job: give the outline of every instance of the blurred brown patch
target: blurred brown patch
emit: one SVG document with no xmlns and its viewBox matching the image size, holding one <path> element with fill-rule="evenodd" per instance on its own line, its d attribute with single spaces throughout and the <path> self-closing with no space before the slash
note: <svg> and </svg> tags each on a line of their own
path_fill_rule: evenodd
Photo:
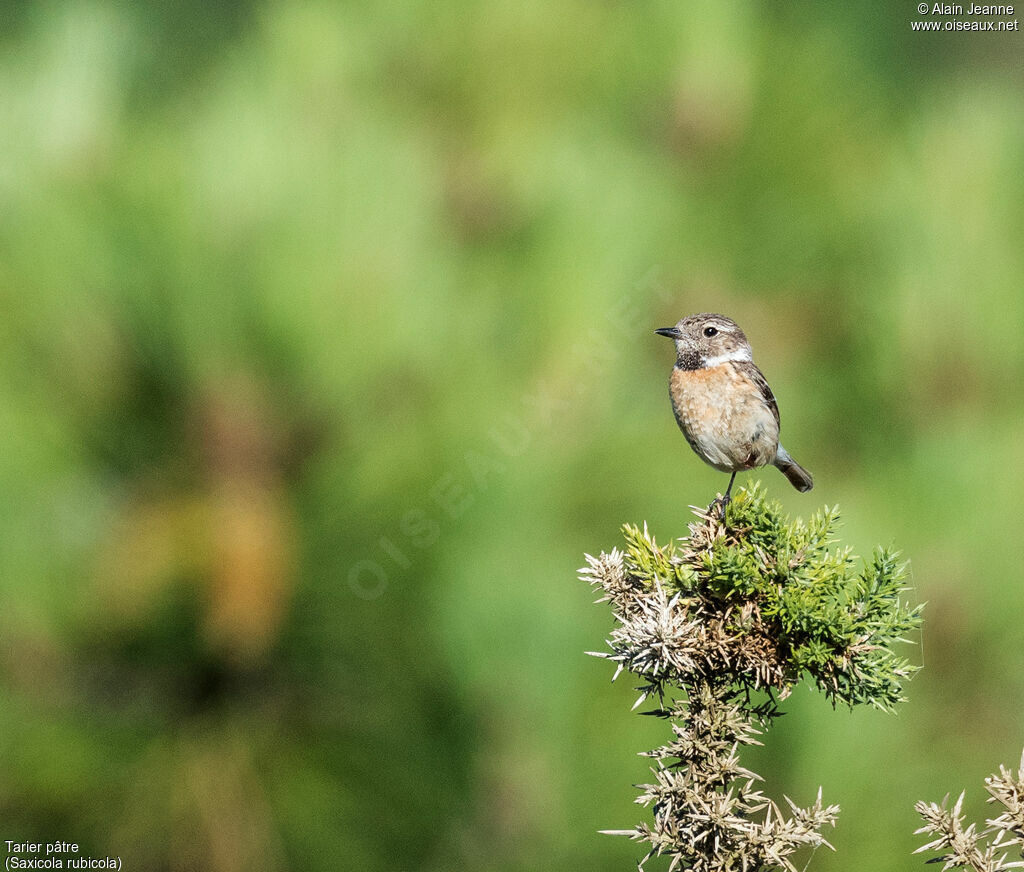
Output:
<svg viewBox="0 0 1024 872">
<path fill-rule="evenodd" d="M 209 868 L 218 872 L 246 872 L 281 868 L 281 858 L 273 823 L 273 815 L 260 778 L 254 767 L 245 739 L 221 741 L 197 740 L 181 748 L 180 777 L 173 800 L 185 824 L 191 816 L 193 826 L 183 827 L 178 834 L 183 849 L 197 852 L 199 862 L 197 868 Z"/>
<path fill-rule="evenodd" d="M 209 596 L 206 630 L 212 644 L 246 660 L 264 653 L 276 635 L 294 574 L 294 522 L 286 503 L 280 469 L 284 433 L 259 385 L 246 377 L 235 377 L 212 389 L 200 405 L 201 445 L 209 482 L 211 560 Z"/>
<path fill-rule="evenodd" d="M 226 479 L 211 494 L 210 534 L 212 541 L 209 604 L 206 622 L 208 638 L 214 646 L 246 659 L 259 656 L 269 648 L 277 634 L 293 579 L 294 559 L 292 519 L 285 510 L 281 492 L 270 487 L 259 487 L 250 481 Z"/>
<path fill-rule="evenodd" d="M 466 149 L 460 149 L 449 155 L 444 184 L 445 205 L 460 238 L 467 243 L 482 243 L 501 239 L 516 231 L 523 224 L 511 196 L 499 177 L 487 171 L 476 155 Z"/>
<path fill-rule="evenodd" d="M 244 663 L 261 657 L 275 642 L 295 576 L 295 525 L 282 471 L 286 459 L 288 430 L 277 418 L 262 387 L 249 376 L 237 376 L 207 387 L 185 426 L 196 443 L 199 469 L 194 486 L 171 493 L 169 483 L 155 490 L 137 482 L 135 492 L 125 501 L 99 562 L 100 592 L 107 605 L 123 619 L 144 620 L 167 585 L 192 580 L 200 587 L 204 634 L 209 645 L 229 660 Z"/>
<path fill-rule="evenodd" d="M 749 97 L 740 89 L 714 87 L 705 82 L 687 79 L 676 89 L 669 114 L 669 142 L 673 152 L 686 159 L 712 160 L 730 149 L 743 137 L 749 125 L 751 109 Z"/>
<path fill-rule="evenodd" d="M 178 736 L 156 738 L 136 763 L 126 806 L 115 833 L 117 843 L 132 846 L 133 861 L 137 868 L 164 868 L 180 872 L 264 872 L 284 868 L 281 846 L 266 788 L 251 747 L 254 737 L 234 732 L 224 725 L 207 723 L 197 730 L 185 730 Z M 153 821 L 161 821 L 160 829 L 154 832 Z"/>
<path fill-rule="evenodd" d="M 937 410 L 952 410 L 958 408 L 999 404 L 1004 396 L 1003 378 L 990 379 L 980 366 L 987 361 L 980 360 L 976 341 L 962 331 L 943 325 L 936 328 L 926 344 L 919 341 L 917 348 L 911 346 L 910 355 L 914 358 L 907 367 L 906 391 L 914 406 L 916 415 L 922 417 L 933 416 Z"/>
</svg>

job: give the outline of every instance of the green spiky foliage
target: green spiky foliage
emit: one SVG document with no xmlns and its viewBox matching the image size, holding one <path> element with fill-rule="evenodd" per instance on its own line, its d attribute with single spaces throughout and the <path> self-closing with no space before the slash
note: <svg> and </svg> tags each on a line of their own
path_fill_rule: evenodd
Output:
<svg viewBox="0 0 1024 872">
<path fill-rule="evenodd" d="M 779 704 L 805 676 L 835 704 L 869 704 L 888 711 L 903 699 L 902 685 L 917 669 L 892 648 L 920 623 L 920 609 L 904 602 L 904 568 L 893 551 L 881 549 L 863 565 L 833 538 L 839 512 L 826 508 L 807 521 L 790 521 L 758 485 L 737 492 L 722 522 L 715 511 L 699 512 L 686 538 L 660 546 L 646 527 L 624 526 L 625 548 L 591 557 L 581 573 L 612 605 L 617 623 L 608 641 L 611 651 L 596 654 L 617 663 L 616 677 L 625 669 L 643 679 L 637 706 L 650 698 L 659 701 L 652 714 L 672 722 L 673 740 L 646 754 L 656 761 L 653 784 L 643 785 L 637 803 L 653 807 L 654 824 L 613 831 L 650 845 L 640 867 L 655 854 L 671 856 L 670 869 L 727 870 L 795 869 L 789 857 L 802 846 L 829 845 L 819 831 L 836 820 L 838 806 L 822 806 L 821 795 L 806 809 L 789 802 L 788 816 L 755 786 L 760 777 L 738 765 L 738 748 L 752 743 L 779 713 Z"/>
</svg>

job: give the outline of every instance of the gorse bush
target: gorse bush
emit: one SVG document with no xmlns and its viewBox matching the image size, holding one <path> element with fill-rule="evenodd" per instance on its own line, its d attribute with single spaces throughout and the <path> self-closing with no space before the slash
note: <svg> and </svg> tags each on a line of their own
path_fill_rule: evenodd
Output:
<svg viewBox="0 0 1024 872">
<path fill-rule="evenodd" d="M 787 799 L 787 813 L 755 786 L 761 777 L 739 765 L 738 748 L 751 744 L 779 713 L 779 704 L 805 676 L 835 704 L 870 704 L 889 711 L 902 699 L 902 685 L 917 669 L 892 648 L 920 623 L 920 608 L 904 602 L 903 567 L 894 552 L 882 548 L 863 567 L 833 536 L 839 512 L 826 508 L 807 521 L 790 522 L 757 485 L 736 494 L 722 523 L 715 512 L 699 512 L 686 538 L 660 546 L 646 527 L 624 526 L 625 547 L 590 557 L 580 575 L 611 604 L 617 623 L 608 640 L 610 652 L 595 654 L 617 663 L 616 678 L 625 669 L 642 678 L 637 706 L 656 699 L 652 714 L 671 722 L 672 740 L 652 751 L 654 783 L 643 785 L 637 802 L 653 809 L 654 822 L 614 831 L 650 845 L 640 867 L 655 854 L 671 856 L 670 869 L 717 870 L 794 869 L 790 856 L 802 846 L 828 844 L 820 830 L 835 821 L 839 807 L 822 803 L 821 792 L 812 806 L 801 808 Z"/>
</svg>

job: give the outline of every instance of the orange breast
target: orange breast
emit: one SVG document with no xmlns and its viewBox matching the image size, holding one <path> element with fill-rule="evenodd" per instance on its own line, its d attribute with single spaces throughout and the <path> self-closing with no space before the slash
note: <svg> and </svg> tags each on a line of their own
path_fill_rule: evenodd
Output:
<svg viewBox="0 0 1024 872">
<path fill-rule="evenodd" d="M 773 414 L 766 404 L 757 386 L 738 372 L 730 363 L 696 370 L 674 369 L 670 380 L 670 394 L 674 411 L 680 427 L 694 451 L 712 466 L 727 471 L 764 465 L 774 459 L 778 443 L 778 427 Z"/>
</svg>

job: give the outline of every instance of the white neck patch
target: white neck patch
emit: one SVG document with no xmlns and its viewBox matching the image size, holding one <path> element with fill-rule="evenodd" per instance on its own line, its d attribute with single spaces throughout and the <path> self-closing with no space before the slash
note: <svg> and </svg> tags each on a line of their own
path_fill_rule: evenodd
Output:
<svg viewBox="0 0 1024 872">
<path fill-rule="evenodd" d="M 752 361 L 752 354 L 750 348 L 740 348 L 724 354 L 706 358 L 703 364 L 705 368 L 714 367 L 729 362 L 748 362 Z"/>
</svg>

